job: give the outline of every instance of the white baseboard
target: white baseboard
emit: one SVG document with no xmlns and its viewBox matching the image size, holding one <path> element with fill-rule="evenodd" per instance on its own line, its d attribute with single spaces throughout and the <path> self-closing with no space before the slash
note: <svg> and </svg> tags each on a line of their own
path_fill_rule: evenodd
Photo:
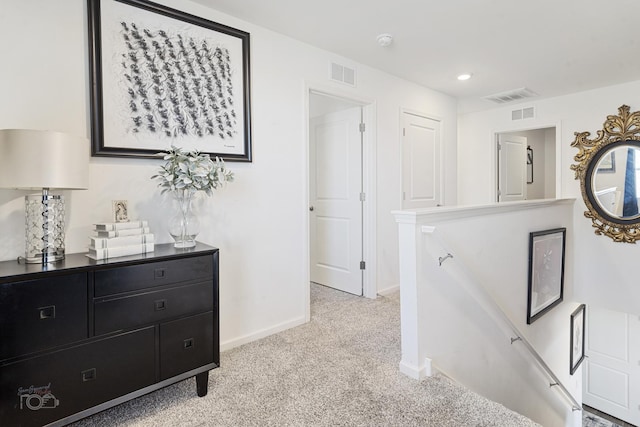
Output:
<svg viewBox="0 0 640 427">
<path fill-rule="evenodd" d="M 401 361 L 399 366 L 400 372 L 414 379 L 419 380 L 423 378 L 432 376 L 436 370 L 432 366 L 431 359 L 426 358 L 422 366 L 416 366 L 408 363 L 404 361 Z"/>
<path fill-rule="evenodd" d="M 401 285 L 397 284 L 390 287 L 380 290 L 378 290 L 377 294 L 381 296 L 386 296 L 396 292 L 400 290 L 400 286 Z"/>
<path fill-rule="evenodd" d="M 221 342 L 220 347 L 220 351 L 222 352 L 239 346 L 283 331 L 307 323 L 305 317 L 301 317 L 275 325 L 271 327 L 260 330 L 253 333 Z"/>
</svg>

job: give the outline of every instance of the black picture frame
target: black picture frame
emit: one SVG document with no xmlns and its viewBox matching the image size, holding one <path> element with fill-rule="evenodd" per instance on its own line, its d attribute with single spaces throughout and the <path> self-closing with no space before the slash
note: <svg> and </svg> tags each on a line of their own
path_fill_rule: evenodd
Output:
<svg viewBox="0 0 640 427">
<path fill-rule="evenodd" d="M 585 358 L 586 317 L 586 304 L 582 304 L 571 314 L 570 321 L 570 375 L 573 375 Z"/>
<path fill-rule="evenodd" d="M 527 324 L 531 324 L 554 307 L 561 303 L 563 299 L 566 237 L 566 228 L 556 228 L 542 231 L 531 232 L 529 239 L 529 263 L 528 286 L 527 319 Z"/>
<path fill-rule="evenodd" d="M 252 162 L 250 74 L 250 33 L 145 0 L 87 0 L 88 14 L 92 156 L 139 158 L 158 158 L 156 154 L 175 145 L 187 150 L 195 150 L 230 161 Z"/>
<path fill-rule="evenodd" d="M 527 146 L 527 184 L 531 184 L 534 182 L 533 167 L 533 150 L 531 146 Z"/>
</svg>

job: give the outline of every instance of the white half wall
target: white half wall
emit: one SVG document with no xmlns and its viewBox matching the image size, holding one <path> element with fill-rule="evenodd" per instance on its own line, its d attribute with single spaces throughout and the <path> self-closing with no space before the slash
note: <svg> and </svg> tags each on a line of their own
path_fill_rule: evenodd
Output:
<svg viewBox="0 0 640 427">
<path fill-rule="evenodd" d="M 453 98 L 394 77 L 187 0 L 158 0 L 162 4 L 249 32 L 251 38 L 253 164 L 229 163 L 236 176 L 236 181 L 198 204 L 196 211 L 201 220 L 200 241 L 220 248 L 221 343 L 224 349 L 304 322 L 308 305 L 308 272 L 304 269 L 308 243 L 307 228 L 306 87 L 324 86 L 358 98 L 373 99 L 376 105 L 377 183 L 376 205 L 377 219 L 377 289 L 386 289 L 399 283 L 397 229 L 390 211 L 400 208 L 401 173 L 400 169 L 399 120 L 401 108 L 407 108 L 444 118 L 446 203 L 454 204 L 456 200 L 456 102 Z M 4 61 L 0 73 L 0 128 L 52 129 L 82 136 L 90 135 L 88 42 L 86 0 L 3 0 L 0 18 L 0 52 Z M 172 207 L 150 179 L 162 161 L 109 158 L 91 158 L 89 190 L 66 192 L 68 210 L 66 247 L 68 253 L 85 251 L 93 223 L 109 220 L 112 199 L 128 199 L 131 218 L 147 219 L 159 243 L 171 241 L 165 227 Z M 24 251 L 24 192 L 0 189 L 0 260 L 15 260 Z M 358 72 L 356 89 L 328 81 L 329 61 L 352 64 Z"/>
<path fill-rule="evenodd" d="M 522 337 L 532 346 L 580 406 L 582 399 L 582 381 L 581 366 L 573 376 L 569 372 L 569 352 L 570 342 L 569 317 L 578 304 L 574 301 L 573 270 L 571 262 L 566 263 L 563 301 L 530 325 L 526 324 L 529 257 L 529 233 L 566 226 L 568 238 L 573 234 L 573 200 L 513 202 L 474 207 L 461 207 L 395 212 L 400 237 L 402 361 L 399 366 L 402 372 L 414 378 L 421 378 L 433 367 L 480 394 L 530 418 L 544 426 L 581 426 L 580 410 L 574 411 L 570 400 L 549 384 L 556 381 L 539 368 L 535 359 L 519 341 L 511 343 L 510 338 Z M 566 249 L 568 255 L 575 249 L 569 239 Z M 514 333 L 511 324 L 520 332 Z M 496 308 L 496 304 L 508 320 Z"/>
<path fill-rule="evenodd" d="M 574 172 L 570 170 L 578 150 L 569 145 L 576 139 L 574 133 L 588 131 L 595 137 L 596 131 L 601 129 L 607 115 L 618 115 L 618 107 L 624 104 L 629 105 L 632 111 L 640 110 L 640 81 L 592 90 L 554 98 L 527 102 L 527 106 L 534 105 L 536 110 L 536 119 L 516 122 L 511 122 L 511 110 L 517 108 L 516 104 L 481 112 L 460 115 L 458 119 L 458 170 L 461 171 L 458 182 L 458 200 L 461 205 L 483 204 L 491 201 L 495 170 L 493 166 L 493 135 L 495 131 L 519 130 L 522 126 L 529 128 L 556 126 L 560 129 L 556 143 L 559 147 L 558 174 L 560 193 L 555 196 L 561 198 L 573 197 L 577 199 L 574 209 L 574 230 L 573 237 L 575 272 L 575 297 L 577 301 L 627 313 L 640 313 L 640 288 L 634 275 L 628 272 L 634 271 L 640 254 L 640 245 L 617 243 L 606 237 L 595 235 L 590 220 L 584 217 L 585 205 L 582 199 L 579 181 L 574 179 Z"/>
</svg>

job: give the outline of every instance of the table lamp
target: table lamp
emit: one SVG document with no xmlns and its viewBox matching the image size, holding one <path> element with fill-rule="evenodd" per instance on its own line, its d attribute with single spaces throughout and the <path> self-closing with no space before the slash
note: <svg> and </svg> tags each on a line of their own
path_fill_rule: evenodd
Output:
<svg viewBox="0 0 640 427">
<path fill-rule="evenodd" d="M 64 238 L 64 200 L 62 196 L 49 193 L 53 189 L 88 189 L 89 144 L 87 139 L 59 132 L 21 129 L 1 129 L 0 134 L 0 187 L 25 190 L 41 190 L 42 194 L 25 196 L 25 257 L 18 257 L 19 262 L 46 264 L 63 260 L 65 255 Z"/>
</svg>

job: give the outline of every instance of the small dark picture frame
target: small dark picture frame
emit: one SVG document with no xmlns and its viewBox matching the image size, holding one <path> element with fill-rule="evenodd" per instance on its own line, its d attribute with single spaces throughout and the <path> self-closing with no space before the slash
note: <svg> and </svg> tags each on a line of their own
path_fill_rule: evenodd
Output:
<svg viewBox="0 0 640 427">
<path fill-rule="evenodd" d="M 527 317 L 527 325 L 532 323 L 554 307 L 563 301 L 565 254 L 566 228 L 557 228 L 543 231 L 531 232 L 529 239 L 529 263 Z"/>
<path fill-rule="evenodd" d="M 531 146 L 527 146 L 527 178 L 527 184 L 531 184 L 534 182 L 533 173 L 533 150 Z"/>
<path fill-rule="evenodd" d="M 585 358 L 585 347 L 586 325 L 586 308 L 585 304 L 581 304 L 571 315 L 570 322 L 570 374 L 573 375 Z"/>
</svg>

